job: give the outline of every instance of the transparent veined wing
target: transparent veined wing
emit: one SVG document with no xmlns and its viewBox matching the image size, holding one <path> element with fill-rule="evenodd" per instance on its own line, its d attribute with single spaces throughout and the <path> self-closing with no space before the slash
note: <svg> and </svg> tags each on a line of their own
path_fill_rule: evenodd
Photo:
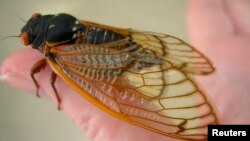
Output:
<svg viewBox="0 0 250 141">
<path fill-rule="evenodd" d="M 198 140 L 205 140 L 207 137 L 207 124 L 217 124 L 217 118 L 214 110 L 212 106 L 205 95 L 189 76 L 182 69 L 172 62 L 155 53 L 152 49 L 148 49 L 144 45 L 136 43 L 131 43 L 129 39 L 125 39 L 116 42 L 99 45 L 92 45 L 80 44 L 60 46 L 52 48 L 50 51 L 54 58 L 47 58 L 49 64 L 57 73 L 61 77 L 84 97 L 97 106 L 107 112 L 116 117 L 131 123 L 161 134 L 181 139 Z"/>
<path fill-rule="evenodd" d="M 190 45 L 188 44 L 184 41 L 176 37 L 169 35 L 150 32 L 142 32 L 134 30 L 130 30 L 132 39 L 143 47 L 152 51 L 157 55 L 163 57 L 163 59 L 169 61 L 174 65 L 180 69 L 188 73 L 201 74 L 208 74 L 214 71 L 215 70 L 210 61 L 200 52 Z"/>
</svg>

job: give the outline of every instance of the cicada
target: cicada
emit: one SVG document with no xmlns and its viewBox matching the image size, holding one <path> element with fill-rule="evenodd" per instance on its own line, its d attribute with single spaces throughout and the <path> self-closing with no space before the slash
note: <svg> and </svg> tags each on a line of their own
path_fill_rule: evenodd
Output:
<svg viewBox="0 0 250 141">
<path fill-rule="evenodd" d="M 108 26 L 78 19 L 71 15 L 62 13 L 55 15 L 42 15 L 35 12 L 21 30 L 20 39 L 25 46 L 29 45 L 33 48 L 44 54 L 44 58 L 36 63 L 31 70 L 31 76 L 37 88 L 37 95 L 39 96 L 38 91 L 39 85 L 34 76 L 48 64 L 52 69 L 51 83 L 60 107 L 60 98 L 55 87 L 56 77 L 60 77 L 82 96 L 99 108 L 113 116 L 130 123 L 163 135 L 185 140 L 207 140 L 207 126 L 210 124 L 218 124 L 218 119 L 215 110 L 213 106 L 199 86 L 195 83 L 192 74 L 204 75 L 212 73 L 214 68 L 209 60 L 200 52 L 182 40 L 173 36 L 169 35 Z"/>
</svg>

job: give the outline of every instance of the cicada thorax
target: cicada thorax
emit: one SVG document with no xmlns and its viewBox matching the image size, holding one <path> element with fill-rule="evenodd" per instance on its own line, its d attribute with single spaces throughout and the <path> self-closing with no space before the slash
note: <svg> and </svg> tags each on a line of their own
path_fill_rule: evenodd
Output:
<svg viewBox="0 0 250 141">
<path fill-rule="evenodd" d="M 92 25 L 88 25 L 84 23 L 70 15 L 63 15 L 61 14 L 51 19 L 50 23 L 48 27 L 48 31 L 46 37 L 46 43 L 50 46 L 57 46 L 63 44 L 70 44 L 79 43 L 92 44 L 97 45 L 116 41 L 128 38 L 128 36 L 124 34 L 118 33 L 109 29 L 98 27 Z"/>
</svg>

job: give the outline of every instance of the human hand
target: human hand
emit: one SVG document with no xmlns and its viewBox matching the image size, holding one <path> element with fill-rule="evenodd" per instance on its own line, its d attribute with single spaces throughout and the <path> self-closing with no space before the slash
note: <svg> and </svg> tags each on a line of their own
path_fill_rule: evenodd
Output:
<svg viewBox="0 0 250 141">
<path fill-rule="evenodd" d="M 187 18 L 189 33 L 192 45 L 197 47 L 211 59 L 216 69 L 215 73 L 208 77 L 198 77 L 203 87 L 205 86 L 207 93 L 211 96 L 214 103 L 218 110 L 221 124 L 250 124 L 250 75 L 250 64 L 249 60 L 250 50 L 250 1 L 246 0 L 229 1 L 223 0 L 190 0 L 189 5 Z"/>
<path fill-rule="evenodd" d="M 201 84 L 205 87 L 217 106 L 223 123 L 249 123 L 249 115 L 247 105 L 250 101 L 247 94 L 247 84 L 249 84 L 249 77 L 247 81 L 247 72 L 249 72 L 249 68 L 246 64 L 242 66 L 242 63 L 248 63 L 245 61 L 249 50 L 249 48 L 247 53 L 247 40 L 243 41 L 242 37 L 233 36 L 234 31 L 229 35 L 229 31 L 227 32 L 223 30 L 224 25 L 227 20 L 221 19 L 221 17 L 215 20 L 213 16 L 217 16 L 218 11 L 223 10 L 222 6 L 215 10 L 211 10 L 212 8 L 201 3 L 208 2 L 217 7 L 220 1 L 218 0 L 204 0 L 202 1 L 190 2 L 189 19 L 189 28 L 192 41 L 196 47 L 209 56 L 213 61 L 217 70 L 211 77 L 201 78 L 204 83 Z M 167 141 L 166 137 L 153 133 L 126 123 L 112 117 L 101 111 L 85 100 L 69 87 L 58 77 L 56 84 L 56 86 L 62 101 L 61 106 L 62 110 L 73 119 L 91 140 L 96 141 L 118 141 L 116 140 L 123 141 L 127 140 L 132 141 L 137 140 L 150 141 L 154 140 L 161 141 Z M 15 53 L 5 61 L 1 68 L 1 74 L 8 74 L 6 81 L 11 84 L 30 91 L 34 94 L 36 90 L 29 74 L 30 69 L 36 62 L 42 58 L 41 54 L 30 48 L 25 48 Z M 48 67 L 43 71 L 35 76 L 41 85 L 40 95 L 54 99 L 53 91 L 49 83 L 50 71 L 51 71 Z M 219 24 L 218 19 L 221 20 L 222 27 L 217 28 Z M 19 62 L 20 57 L 26 62 Z M 210 20 L 213 20 L 217 23 L 211 23 Z M 20 66 L 17 71 L 16 66 Z M 226 24 L 232 24 L 231 21 Z M 233 53 L 232 57 L 229 53 Z"/>
</svg>

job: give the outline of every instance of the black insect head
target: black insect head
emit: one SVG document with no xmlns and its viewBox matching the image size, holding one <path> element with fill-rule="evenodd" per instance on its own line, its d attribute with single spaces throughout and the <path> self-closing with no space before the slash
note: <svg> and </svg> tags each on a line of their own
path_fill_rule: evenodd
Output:
<svg viewBox="0 0 250 141">
<path fill-rule="evenodd" d="M 27 45 L 33 45 L 31 46 L 36 49 L 43 50 L 42 49 L 46 43 L 53 44 L 58 44 L 62 43 L 69 42 L 80 36 L 83 32 L 85 28 L 84 27 L 76 18 L 68 14 L 67 14 L 61 13 L 63 14 L 51 15 L 43 15 L 43 16 L 38 14 L 34 16 L 32 16 L 26 24 L 21 30 L 21 37 L 23 33 L 27 33 Z"/>
</svg>

